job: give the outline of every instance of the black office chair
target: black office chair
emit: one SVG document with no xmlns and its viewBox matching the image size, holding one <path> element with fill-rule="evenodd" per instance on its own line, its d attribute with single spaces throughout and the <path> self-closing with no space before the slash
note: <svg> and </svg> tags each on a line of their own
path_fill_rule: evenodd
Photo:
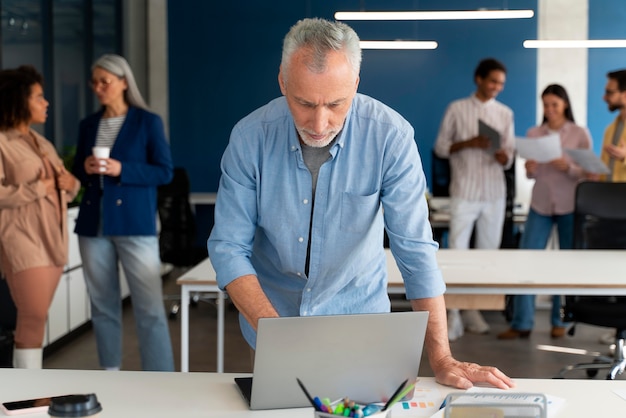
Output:
<svg viewBox="0 0 626 418">
<path fill-rule="evenodd" d="M 621 250 L 626 249 L 626 183 L 582 182 L 577 186 L 575 201 L 574 234 L 574 248 L 582 250 L 609 249 Z M 585 370 L 588 377 L 594 377 L 600 369 L 610 369 L 606 380 L 612 380 L 626 369 L 626 360 L 624 356 L 624 345 L 626 337 L 626 297 L 606 295 L 608 296 L 566 296 L 563 313 L 564 320 L 574 322 L 574 326 L 569 331 L 570 335 L 574 335 L 576 322 L 617 329 L 614 356 L 599 356 L 589 363 L 582 363 L 565 367 L 558 373 L 557 378 L 563 378 L 565 374 L 573 370 Z M 598 271 L 602 272 L 602 266 L 598 266 Z"/>
<path fill-rule="evenodd" d="M 195 246 L 196 236 L 196 223 L 189 199 L 190 191 L 190 182 L 186 170 L 182 168 L 175 168 L 172 181 L 168 184 L 158 187 L 158 210 L 160 223 L 159 244 L 161 261 L 177 267 L 185 268 L 192 267 L 207 257 L 207 252 L 205 248 L 199 248 Z M 170 306 L 169 317 L 175 319 L 179 310 L 180 294 L 175 295 L 164 295 L 164 299 L 172 302 Z M 193 294 L 192 303 L 196 303 L 202 299 L 199 294 Z"/>
</svg>

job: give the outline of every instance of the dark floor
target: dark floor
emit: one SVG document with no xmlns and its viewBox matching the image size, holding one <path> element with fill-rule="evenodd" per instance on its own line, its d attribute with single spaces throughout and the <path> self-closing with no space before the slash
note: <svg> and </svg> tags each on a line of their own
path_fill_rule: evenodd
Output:
<svg viewBox="0 0 626 418">
<path fill-rule="evenodd" d="M 535 329 L 529 339 L 522 340 L 502 341 L 496 339 L 496 334 L 507 329 L 506 317 L 500 312 L 483 312 L 492 329 L 488 335 L 467 334 L 451 344 L 453 355 L 460 360 L 496 366 L 512 377 L 541 378 L 552 378 L 563 366 L 581 361 L 588 361 L 592 357 L 579 355 L 538 350 L 538 345 L 552 345 L 585 349 L 605 354 L 609 348 L 598 341 L 599 336 L 606 333 L 606 329 L 578 324 L 575 337 L 568 336 L 559 340 L 552 340 L 549 335 L 549 310 L 538 309 Z M 216 371 L 216 337 L 217 318 L 215 306 L 210 303 L 201 302 L 190 308 L 190 371 Z M 88 330 L 67 344 L 44 357 L 44 368 L 83 369 L 98 369 L 98 364 L 94 337 L 92 330 Z M 230 305 L 226 310 L 225 333 L 225 372 L 251 372 L 250 350 L 240 335 L 236 310 Z M 123 370 L 141 370 L 131 307 L 127 305 L 124 312 L 124 349 Z M 169 321 L 177 371 L 180 370 L 180 316 Z M 179 289 L 174 280 L 183 272 L 176 269 L 164 277 L 164 293 L 178 295 Z M 424 358 L 420 372 L 421 376 L 433 376 L 427 362 Z M 571 378 L 585 378 L 584 372 L 571 373 Z M 603 372 L 597 378 L 604 378 L 607 373 Z M 168 310 L 170 302 L 165 302 Z"/>
</svg>

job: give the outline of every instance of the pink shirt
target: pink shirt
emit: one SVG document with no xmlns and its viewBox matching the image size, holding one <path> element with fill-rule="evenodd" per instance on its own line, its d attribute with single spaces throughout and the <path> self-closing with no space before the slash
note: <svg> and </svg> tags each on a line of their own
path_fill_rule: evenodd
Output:
<svg viewBox="0 0 626 418">
<path fill-rule="evenodd" d="M 539 163 L 533 176 L 527 174 L 528 178 L 535 178 L 532 194 L 530 207 L 541 215 L 559 215 L 572 213 L 574 209 L 575 190 L 579 181 L 584 178 L 584 171 L 572 161 L 568 154 L 562 154 L 570 163 L 568 171 L 561 171 L 555 168 L 548 163 Z M 568 120 L 559 131 L 562 149 L 590 149 L 592 142 L 589 132 L 586 128 L 581 127 Z M 529 129 L 526 137 L 542 137 L 551 133 L 546 124 Z"/>
</svg>

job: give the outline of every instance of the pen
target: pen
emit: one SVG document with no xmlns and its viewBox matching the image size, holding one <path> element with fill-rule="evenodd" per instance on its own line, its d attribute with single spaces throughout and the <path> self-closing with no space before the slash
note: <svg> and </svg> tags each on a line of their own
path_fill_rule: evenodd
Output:
<svg viewBox="0 0 626 418">
<path fill-rule="evenodd" d="M 416 379 L 416 381 L 407 386 L 403 391 L 399 394 L 390 402 L 389 401 L 387 407 L 385 408 L 390 408 L 396 403 L 403 398 L 414 388 L 417 381 Z"/>
<path fill-rule="evenodd" d="M 306 388 L 302 382 L 299 378 L 296 378 L 297 381 L 302 390 L 306 396 L 310 403 L 316 411 L 322 411 L 322 410 L 313 399 Z"/>
<path fill-rule="evenodd" d="M 445 408 L 447 403 L 447 396 L 443 401 L 439 408 L 439 410 L 440 410 Z"/>
<path fill-rule="evenodd" d="M 396 389 L 392 395 L 385 404 L 381 411 L 386 411 L 390 405 L 391 403 L 395 398 L 402 390 L 409 380 L 407 379 L 403 382 L 402 382 L 400 386 Z"/>
</svg>

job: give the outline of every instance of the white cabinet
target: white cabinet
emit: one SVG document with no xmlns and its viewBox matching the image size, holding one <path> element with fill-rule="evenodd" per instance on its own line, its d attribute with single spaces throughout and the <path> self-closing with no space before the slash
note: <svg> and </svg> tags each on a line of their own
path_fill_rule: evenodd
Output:
<svg viewBox="0 0 626 418">
<path fill-rule="evenodd" d="M 50 344 L 87 322 L 90 318 L 89 298 L 88 298 L 82 270 L 77 235 L 73 232 L 78 211 L 78 207 L 68 209 L 68 219 L 67 226 L 69 234 L 69 246 L 68 263 L 65 268 L 54 296 L 48 314 L 47 333 L 44 345 Z"/>
<path fill-rule="evenodd" d="M 73 232 L 78 212 L 78 207 L 69 208 L 67 226 L 69 234 L 69 247 L 68 262 L 55 293 L 48 313 L 47 330 L 44 345 L 49 345 L 90 320 L 90 304 L 85 282 L 78 243 L 78 236 Z M 121 297 L 125 299 L 130 293 L 123 272 L 120 265 Z"/>
<path fill-rule="evenodd" d="M 67 273 L 65 276 L 67 280 L 68 296 L 68 304 L 67 308 L 68 312 L 68 319 L 69 331 L 75 329 L 83 324 L 90 319 L 90 309 L 89 300 L 83 274 L 82 268 L 78 268 Z"/>
<path fill-rule="evenodd" d="M 66 281 L 66 274 L 63 274 L 57 288 L 48 312 L 47 331 L 46 337 L 44 341 L 44 345 L 49 344 L 63 336 L 68 332 L 68 318 L 67 314 L 68 296 Z"/>
</svg>

